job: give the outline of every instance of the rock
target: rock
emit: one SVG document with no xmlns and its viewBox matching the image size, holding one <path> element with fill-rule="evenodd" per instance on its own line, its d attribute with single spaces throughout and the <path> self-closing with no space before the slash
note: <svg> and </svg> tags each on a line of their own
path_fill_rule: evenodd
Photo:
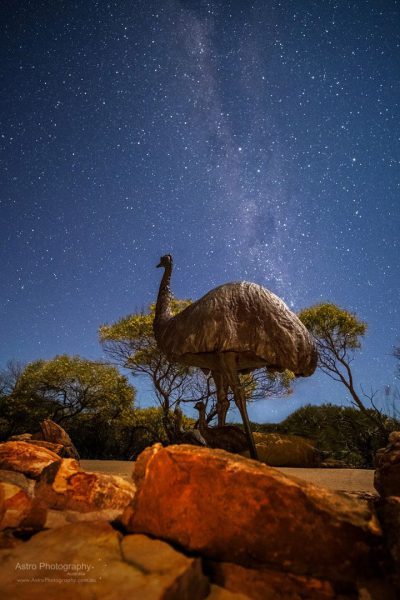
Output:
<svg viewBox="0 0 400 600">
<path fill-rule="evenodd" d="M 26 491 L 28 495 L 33 496 L 35 482 L 31 479 L 20 473 L 14 471 L 6 470 L 0 470 L 0 483 L 9 483 L 18 486 L 22 489 Z"/>
<path fill-rule="evenodd" d="M 0 444 L 0 469 L 10 470 L 22 473 L 31 478 L 37 478 L 45 467 L 54 462 L 60 461 L 60 457 L 55 453 L 45 448 L 22 441 L 10 441 Z"/>
<path fill-rule="evenodd" d="M 271 466 L 288 467 L 314 467 L 319 466 L 319 454 L 317 450 L 310 440 L 297 436 L 272 433 L 265 434 L 256 432 L 253 436 L 256 444 L 259 460 Z M 247 452 L 242 455 L 248 456 Z"/>
<path fill-rule="evenodd" d="M 298 576 L 288 573 L 275 571 L 268 569 L 258 570 L 246 568 L 232 563 L 209 563 L 207 571 L 212 581 L 231 591 L 244 594 L 252 600 L 264 600 L 270 598 L 274 600 L 298 600 L 303 597 L 309 600 L 332 600 L 336 599 L 336 594 L 330 582 L 302 576 Z"/>
<path fill-rule="evenodd" d="M 11 436 L 9 437 L 7 441 L 20 441 L 31 442 L 32 438 L 32 434 L 28 433 L 24 433 L 26 434 L 22 434 Z"/>
<path fill-rule="evenodd" d="M 241 593 L 233 592 L 219 586 L 212 584 L 210 593 L 205 600 L 250 600 L 250 597 Z"/>
<path fill-rule="evenodd" d="M 24 521 L 31 511 L 33 499 L 33 482 L 28 480 L 24 475 L 10 471 L 0 471 L 0 530 L 18 527 Z"/>
<path fill-rule="evenodd" d="M 388 497 L 382 500 L 378 508 L 378 513 L 386 539 L 386 545 L 390 554 L 394 576 L 397 587 L 400 592 L 400 497 Z"/>
<path fill-rule="evenodd" d="M 122 520 L 128 531 L 144 533 L 175 543 L 191 552 L 197 552 L 215 561 L 236 563 L 247 567 L 289 571 L 295 574 L 342 581 L 350 581 L 362 571 L 372 575 L 377 571 L 377 563 L 371 549 L 380 544 L 382 536 L 378 522 L 366 504 L 283 474 L 276 470 L 251 460 L 222 451 L 181 445 L 164 448 L 158 444 L 145 450 L 136 461 L 133 475 L 137 488 L 132 505 L 124 513 Z"/>
<path fill-rule="evenodd" d="M 45 448 L 55 453 L 59 456 L 62 456 L 64 452 L 64 446 L 60 444 L 56 444 L 51 442 L 49 442 L 42 440 L 38 440 L 32 439 L 28 442 L 32 445 L 33 445 Z"/>
<path fill-rule="evenodd" d="M 42 473 L 35 486 L 35 495 L 42 505 L 54 509 L 66 509 L 75 511 L 86 512 L 107 509 L 121 510 L 126 507 L 133 497 L 135 490 L 133 483 L 117 476 L 81 471 L 78 461 L 71 459 L 64 459 L 48 466 Z"/>
<path fill-rule="evenodd" d="M 0 551 L 0 577 L 3 600 L 41 600 L 45 597 L 67 600 L 77 596 L 81 600 L 104 598 L 108 600 L 119 600 L 123 597 L 141 600 L 201 600 L 208 595 L 208 583 L 201 571 L 200 559 L 186 557 L 163 542 L 140 536 L 128 536 L 124 538 L 107 523 L 79 523 L 39 533 L 26 542 L 14 548 Z"/>
<path fill-rule="evenodd" d="M 127 535 L 122 539 L 121 550 L 125 561 L 133 565 L 145 573 L 156 573 L 162 576 L 175 581 L 169 588 L 166 597 L 172 600 L 179 599 L 205 598 L 209 591 L 209 584 L 201 569 L 201 559 L 189 558 L 173 549 L 170 545 L 162 541 L 151 539 L 144 535 Z M 193 582 L 197 582 L 197 586 L 194 590 Z"/>
<path fill-rule="evenodd" d="M 46 441 L 57 444 L 61 444 L 63 448 L 62 456 L 66 458 L 72 458 L 79 460 L 79 455 L 71 439 L 65 430 L 59 425 L 55 423 L 49 419 L 48 419 L 40 423 L 43 439 Z"/>
<path fill-rule="evenodd" d="M 42 528 L 50 529 L 64 526 L 71 523 L 97 521 L 103 521 L 110 522 L 117 521 L 121 514 L 121 509 L 106 509 L 87 512 L 83 512 L 68 510 L 60 510 L 48 509 L 46 512 L 46 517 Z"/>
<path fill-rule="evenodd" d="M 389 436 L 388 445 L 384 448 L 379 450 L 375 457 L 375 468 L 374 485 L 381 496 L 400 496 L 400 432 L 392 432 Z"/>
<path fill-rule="evenodd" d="M 15 537 L 14 535 L 14 531 L 9 529 L 0 532 L 0 550 L 5 549 L 11 549 L 24 542 L 22 540 Z"/>
</svg>

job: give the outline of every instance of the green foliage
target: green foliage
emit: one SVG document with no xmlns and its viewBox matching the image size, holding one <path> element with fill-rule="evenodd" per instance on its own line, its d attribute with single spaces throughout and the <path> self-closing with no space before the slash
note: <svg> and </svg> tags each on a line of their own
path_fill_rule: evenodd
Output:
<svg viewBox="0 0 400 600">
<path fill-rule="evenodd" d="M 90 361 L 77 356 L 60 355 L 51 360 L 37 360 L 27 365 L 21 372 L 11 388 L 0 399 L 1 407 L 0 434 L 3 439 L 15 434 L 38 431 L 42 420 L 49 418 L 60 424 L 67 429 L 72 421 L 83 414 L 85 422 L 110 423 L 118 419 L 124 419 L 132 410 L 135 394 L 134 389 L 115 367 L 100 362 Z"/>
<path fill-rule="evenodd" d="M 270 397 L 279 397 L 286 396 L 292 393 L 292 388 L 295 378 L 294 373 L 286 369 L 282 372 L 270 371 L 266 368 L 261 368 L 247 374 L 240 376 L 246 399 L 252 401 L 263 399 Z"/>
<path fill-rule="evenodd" d="M 367 408 L 359 393 L 355 384 L 351 367 L 355 350 L 361 347 L 361 340 L 367 329 L 367 325 L 354 314 L 331 303 L 321 303 L 299 312 L 300 319 L 312 334 L 316 341 L 318 353 L 318 366 L 326 374 L 333 379 L 343 384 L 349 393 L 353 404 L 376 426 L 385 434 L 385 425 L 383 417 L 373 404 L 373 394 L 369 397 L 363 393 L 373 407 L 373 411 Z"/>
<path fill-rule="evenodd" d="M 102 413 L 114 413 L 130 407 L 134 400 L 134 390 L 125 377 L 119 373 L 115 367 L 101 362 L 87 360 L 77 356 L 60 355 L 51 360 L 38 360 L 29 364 L 21 375 L 13 392 L 13 396 L 25 399 L 34 399 L 43 403 L 54 411 L 52 417 L 59 422 L 64 421 L 81 412 Z"/>
<path fill-rule="evenodd" d="M 312 439 L 325 458 L 331 458 L 344 461 L 348 465 L 359 468 L 372 467 L 375 453 L 379 448 L 386 445 L 386 437 L 367 415 L 352 407 L 345 407 L 329 404 L 318 406 L 307 405 L 297 410 L 286 418 L 282 423 L 274 425 L 268 424 L 258 426 L 258 431 L 296 435 Z M 393 419 L 387 418 L 385 424 L 388 432 L 399 428 L 400 423 Z"/>
<path fill-rule="evenodd" d="M 301 311 L 298 316 L 303 323 L 307 328 L 317 339 L 322 340 L 332 348 L 341 351 L 344 349 L 355 349 L 361 347 L 360 339 L 365 335 L 367 328 L 367 324 L 359 320 L 357 316 L 331 303 L 321 303 Z"/>
<path fill-rule="evenodd" d="M 68 432 L 74 441 L 81 456 L 88 459 L 129 460 L 135 459 L 141 451 L 148 446 L 158 442 L 166 444 L 166 439 L 162 421 L 162 410 L 158 408 L 147 408 L 145 409 L 131 409 L 113 418 L 104 419 L 100 414 L 92 415 L 82 414 L 73 419 L 68 426 Z"/>
</svg>

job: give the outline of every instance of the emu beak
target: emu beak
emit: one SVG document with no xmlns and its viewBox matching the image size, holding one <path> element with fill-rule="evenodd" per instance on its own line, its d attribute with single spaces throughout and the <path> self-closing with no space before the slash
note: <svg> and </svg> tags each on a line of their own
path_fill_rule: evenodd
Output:
<svg viewBox="0 0 400 600">
<path fill-rule="evenodd" d="M 157 266 L 156 264 L 156 268 L 158 268 L 162 267 L 162 265 L 160 262 Z"/>
</svg>

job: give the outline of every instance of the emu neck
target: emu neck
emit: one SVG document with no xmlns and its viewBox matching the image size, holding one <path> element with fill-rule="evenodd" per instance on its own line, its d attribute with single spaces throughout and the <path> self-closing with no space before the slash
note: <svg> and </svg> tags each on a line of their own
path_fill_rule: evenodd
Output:
<svg viewBox="0 0 400 600">
<path fill-rule="evenodd" d="M 156 305 L 154 323 L 154 331 L 156 338 L 160 328 L 172 317 L 171 300 L 170 282 L 172 270 L 172 266 L 166 266 L 161 282 L 158 295 Z"/>
</svg>

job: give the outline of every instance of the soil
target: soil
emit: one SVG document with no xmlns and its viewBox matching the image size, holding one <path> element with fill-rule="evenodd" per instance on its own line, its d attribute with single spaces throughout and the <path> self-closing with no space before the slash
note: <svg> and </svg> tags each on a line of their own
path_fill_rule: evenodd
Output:
<svg viewBox="0 0 400 600">
<path fill-rule="evenodd" d="M 326 468 L 322 469 L 316 468 L 282 468 L 277 469 L 284 473 L 336 491 L 357 492 L 365 492 L 369 494 L 376 494 L 373 484 L 374 471 L 367 469 L 332 469 Z M 114 475 L 118 475 L 127 479 L 131 478 L 133 463 L 129 461 L 97 460 L 82 460 L 81 465 L 84 470 L 105 473 Z"/>
</svg>

